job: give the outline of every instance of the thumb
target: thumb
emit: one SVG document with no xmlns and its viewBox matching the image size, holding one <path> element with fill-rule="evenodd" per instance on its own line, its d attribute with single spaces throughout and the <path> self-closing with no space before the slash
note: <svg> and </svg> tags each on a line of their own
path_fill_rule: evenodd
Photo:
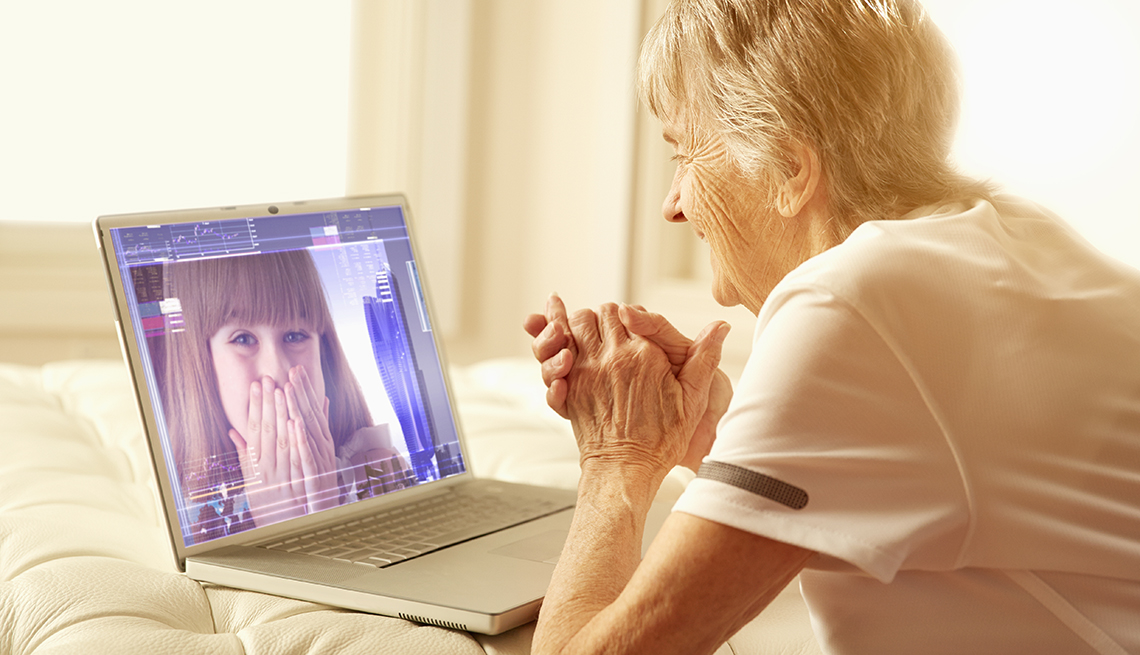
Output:
<svg viewBox="0 0 1140 655">
<path fill-rule="evenodd" d="M 694 342 L 679 331 L 661 315 L 647 311 L 643 308 L 623 304 L 619 309 L 619 318 L 630 333 L 647 339 L 663 350 L 676 374 L 684 363 Z"/>
<path fill-rule="evenodd" d="M 231 428 L 228 432 L 228 435 L 231 441 L 234 445 L 240 460 L 243 463 L 249 459 L 251 455 L 247 443 L 239 433 L 235 429 Z"/>
<path fill-rule="evenodd" d="M 715 322 L 704 328 L 687 352 L 687 358 L 677 377 L 683 391 L 686 415 L 697 419 L 704 412 L 713 378 L 720 363 L 724 342 L 731 328 L 729 324 L 722 322 Z"/>
</svg>

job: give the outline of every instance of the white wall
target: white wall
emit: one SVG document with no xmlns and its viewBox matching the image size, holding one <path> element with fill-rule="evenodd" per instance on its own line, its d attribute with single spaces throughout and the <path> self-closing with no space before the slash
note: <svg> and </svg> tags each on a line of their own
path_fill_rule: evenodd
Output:
<svg viewBox="0 0 1140 655">
<path fill-rule="evenodd" d="M 265 0 L 170 2 L 143 0 L 39 0 L 28 2 L 0 2 L 0 178 L 0 219 L 90 221 L 99 214 L 342 195 L 345 181 L 348 92 L 349 0 Z"/>
</svg>

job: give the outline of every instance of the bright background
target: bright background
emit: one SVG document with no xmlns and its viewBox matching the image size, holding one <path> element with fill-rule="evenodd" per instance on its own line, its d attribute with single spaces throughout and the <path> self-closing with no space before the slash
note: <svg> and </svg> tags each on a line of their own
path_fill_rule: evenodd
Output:
<svg viewBox="0 0 1140 655">
<path fill-rule="evenodd" d="M 3 188 L 1 219 L 89 222 L 101 214 L 324 197 L 343 195 L 346 184 L 350 0 L 265 0 L 169 2 L 146 0 L 0 0 L 0 184 Z"/>
<path fill-rule="evenodd" d="M 965 85 L 957 151 L 960 165 L 968 172 L 995 179 L 1010 190 L 1054 209 L 1105 251 L 1140 267 L 1140 211 L 1133 196 L 1140 185 L 1140 3 L 1133 0 L 1084 0 L 1078 3 L 1059 0 L 926 0 L 925 5 L 959 53 Z"/>
<path fill-rule="evenodd" d="M 615 299 L 643 302 L 673 318 L 693 306 L 693 330 L 726 313 L 708 304 L 707 284 L 698 278 L 659 304 L 678 280 L 638 277 L 634 245 L 651 243 L 632 218 L 659 223 L 660 193 L 641 201 L 644 169 L 663 165 L 641 155 L 632 98 L 632 69 L 637 40 L 658 0 L 205 0 L 187 4 L 144 0 L 0 0 L 0 221 L 88 222 L 98 214 L 342 195 L 354 191 L 409 190 L 426 265 L 452 363 L 467 363 L 495 356 L 529 355 L 529 340 L 519 327 L 526 313 L 539 310 L 552 290 L 575 308 Z M 926 5 L 959 52 L 966 83 L 957 156 L 963 168 L 1056 210 L 1103 250 L 1140 268 L 1140 216 L 1133 197 L 1140 175 L 1140 2 L 1130 0 L 927 0 Z M 12 335 L 5 358 L 114 355 L 100 276 L 68 251 L 57 258 L 77 261 L 69 277 L 54 260 L 47 275 L 29 266 L 54 252 L 43 237 L 40 251 L 0 243 L 0 304 L 1 336 Z M 80 334 L 68 349 L 57 345 L 64 327 Z M 432 170 L 443 170 L 451 186 L 433 186 Z M 448 109 L 441 131 L 428 110 Z M 80 233 L 73 247 L 88 252 L 89 236 Z M 376 176 L 362 163 L 381 159 Z M 443 198 L 448 212 L 426 209 Z M 733 332 L 747 336 L 746 320 Z"/>
</svg>

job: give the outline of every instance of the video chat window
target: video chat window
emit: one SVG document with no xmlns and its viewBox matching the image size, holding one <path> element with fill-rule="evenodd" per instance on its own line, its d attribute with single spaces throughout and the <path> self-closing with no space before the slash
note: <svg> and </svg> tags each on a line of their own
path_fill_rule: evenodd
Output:
<svg viewBox="0 0 1140 655">
<path fill-rule="evenodd" d="M 398 207 L 350 212 L 119 229 L 112 231 L 127 287 L 134 290 L 133 322 L 144 352 L 171 478 L 176 481 L 178 512 L 187 546 L 464 472 L 420 284 Z"/>
</svg>

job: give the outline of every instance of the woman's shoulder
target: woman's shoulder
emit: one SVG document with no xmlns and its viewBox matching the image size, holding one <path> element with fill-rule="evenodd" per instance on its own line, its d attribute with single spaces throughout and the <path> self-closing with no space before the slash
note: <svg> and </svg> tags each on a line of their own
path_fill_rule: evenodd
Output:
<svg viewBox="0 0 1140 655">
<path fill-rule="evenodd" d="M 977 298 L 977 293 L 1001 284 L 1014 284 L 1030 294 L 1029 281 L 1046 286 L 1063 281 L 1058 271 L 1107 265 L 1106 258 L 1089 245 L 1060 218 L 1037 205 L 1008 195 L 989 200 L 964 201 L 920 208 L 898 219 L 870 221 L 859 226 L 843 243 L 802 264 L 776 288 L 782 291 L 806 287 L 823 288 L 852 300 L 903 295 L 914 297 Z"/>
<path fill-rule="evenodd" d="M 947 281 L 947 273 L 980 264 L 977 254 L 988 249 L 976 226 L 978 221 L 968 207 L 925 208 L 921 214 L 913 213 L 899 219 L 870 221 L 861 225 L 842 243 L 806 261 L 790 273 L 773 291 L 773 296 L 810 290 L 832 294 L 854 302 L 868 295 L 907 293 L 923 290 L 929 292 Z"/>
<path fill-rule="evenodd" d="M 1140 325 L 1140 273 L 1099 252 L 1056 215 L 1030 202 L 1001 195 L 993 200 L 925 208 L 897 220 L 868 222 L 858 227 L 845 242 L 804 263 L 780 282 L 769 297 L 765 309 L 769 314 L 813 296 L 815 302 L 844 305 L 863 320 L 885 330 L 918 334 L 990 329 L 986 326 L 1028 324 L 1056 309 L 1058 299 L 1065 299 L 1068 310 L 1091 316 L 1112 315 L 1114 320 Z"/>
</svg>

